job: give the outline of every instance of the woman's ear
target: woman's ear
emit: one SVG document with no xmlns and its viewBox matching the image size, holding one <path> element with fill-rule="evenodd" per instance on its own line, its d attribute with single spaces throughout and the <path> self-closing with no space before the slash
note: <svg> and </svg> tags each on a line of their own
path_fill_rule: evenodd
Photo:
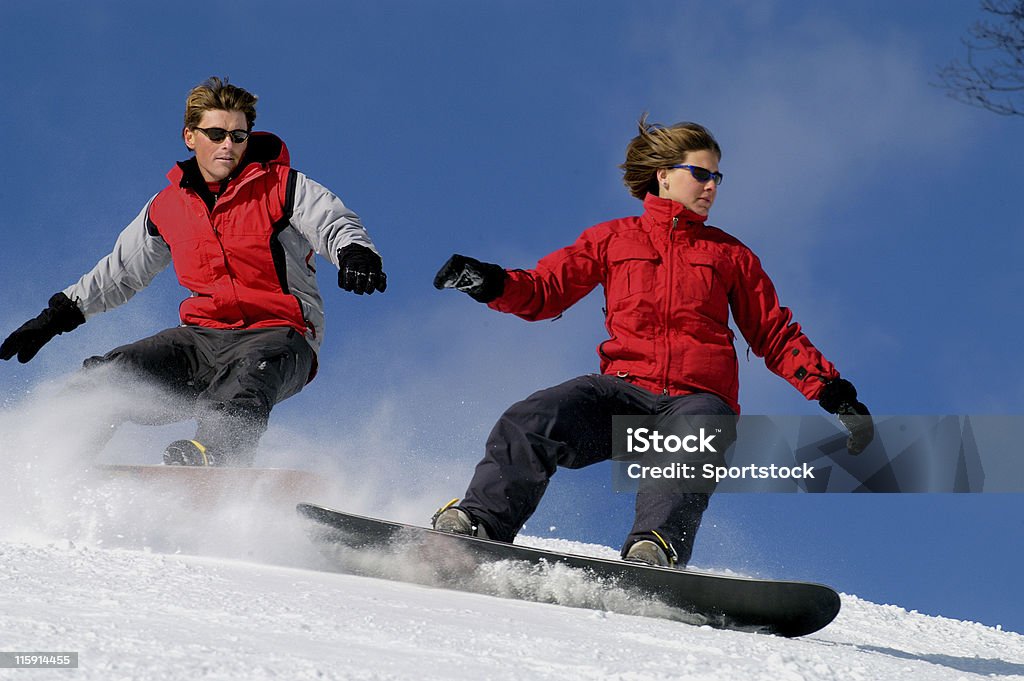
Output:
<svg viewBox="0 0 1024 681">
<path fill-rule="evenodd" d="M 656 177 L 658 185 L 663 189 L 667 190 L 668 188 L 667 178 L 668 172 L 668 168 L 661 168 L 656 171 Z"/>
</svg>

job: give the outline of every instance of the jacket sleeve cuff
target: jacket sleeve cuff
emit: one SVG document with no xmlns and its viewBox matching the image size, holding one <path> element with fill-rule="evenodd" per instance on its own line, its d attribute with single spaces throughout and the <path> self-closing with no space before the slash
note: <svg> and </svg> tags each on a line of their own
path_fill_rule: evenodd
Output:
<svg viewBox="0 0 1024 681">
<path fill-rule="evenodd" d="M 532 279 L 526 271 L 518 269 L 514 270 L 506 270 L 506 277 L 502 294 L 487 304 L 490 308 L 503 313 L 523 314 L 534 295 L 534 288 Z"/>
</svg>

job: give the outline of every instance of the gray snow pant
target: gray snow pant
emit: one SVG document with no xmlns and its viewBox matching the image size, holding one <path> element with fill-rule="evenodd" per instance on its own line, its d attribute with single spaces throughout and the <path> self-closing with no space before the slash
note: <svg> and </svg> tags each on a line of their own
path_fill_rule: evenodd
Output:
<svg viewBox="0 0 1024 681">
<path fill-rule="evenodd" d="M 309 380 L 315 359 L 313 350 L 300 333 L 290 328 L 224 330 L 190 326 L 182 326 L 165 330 L 147 338 L 114 349 L 102 356 L 88 358 L 84 363 L 84 382 L 88 383 L 91 375 L 104 383 L 142 396 L 122 413 L 110 415 L 113 424 L 126 420 L 146 425 L 158 425 L 194 418 L 199 422 L 195 439 L 221 456 L 225 465 L 251 465 L 258 441 L 266 429 L 273 405 L 299 392 Z M 139 386 L 159 388 L 159 397 L 154 398 Z"/>
<path fill-rule="evenodd" d="M 716 417 L 735 417 L 735 413 L 720 397 L 706 393 L 678 396 L 657 395 L 614 376 L 594 374 L 580 377 L 538 392 L 511 406 L 500 418 L 487 440 L 485 455 L 478 465 L 460 506 L 485 525 L 491 539 L 511 542 L 537 507 L 557 467 L 580 468 L 612 458 L 612 415 L 668 417 L 686 415 L 704 415 Z M 635 523 L 623 546 L 623 556 L 635 541 L 653 538 L 654 531 L 673 546 L 679 566 L 687 563 L 692 553 L 695 536 L 709 501 L 710 493 L 688 492 L 673 485 L 641 481 L 635 504 Z M 735 430 L 719 439 L 722 453 L 735 440 Z"/>
</svg>

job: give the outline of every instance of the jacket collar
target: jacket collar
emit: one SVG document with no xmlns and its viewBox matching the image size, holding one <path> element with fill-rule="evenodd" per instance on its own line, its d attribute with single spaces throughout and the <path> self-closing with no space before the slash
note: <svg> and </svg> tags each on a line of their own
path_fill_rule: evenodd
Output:
<svg viewBox="0 0 1024 681">
<path fill-rule="evenodd" d="M 676 226 L 681 229 L 702 227 L 707 219 L 707 215 L 700 215 L 688 209 L 684 205 L 673 200 L 659 197 L 649 193 L 644 200 L 644 212 L 641 218 L 642 222 L 650 229 L 659 229 L 673 226 L 673 218 L 678 218 Z"/>
<path fill-rule="evenodd" d="M 254 132 L 250 137 L 249 148 L 232 175 L 228 180 L 229 184 L 247 173 L 251 166 L 265 167 L 270 164 L 290 165 L 290 155 L 284 142 L 274 134 L 265 132 Z M 207 188 L 200 172 L 195 156 L 187 160 L 176 163 L 166 175 L 172 185 L 199 190 Z"/>
</svg>

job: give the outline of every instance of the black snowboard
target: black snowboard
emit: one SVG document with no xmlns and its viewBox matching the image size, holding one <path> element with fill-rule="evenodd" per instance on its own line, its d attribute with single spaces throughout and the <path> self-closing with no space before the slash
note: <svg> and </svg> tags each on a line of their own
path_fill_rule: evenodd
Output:
<svg viewBox="0 0 1024 681">
<path fill-rule="evenodd" d="M 840 611 L 840 598 L 833 589 L 819 584 L 734 577 L 640 565 L 621 561 L 554 552 L 482 539 L 449 534 L 423 528 L 354 515 L 303 502 L 296 507 L 299 514 L 312 521 L 309 532 L 331 558 L 341 562 L 346 571 L 404 581 L 436 584 L 448 588 L 486 592 L 473 577 L 475 572 L 499 561 L 518 561 L 537 571 L 560 566 L 582 571 L 585 581 L 600 585 L 599 594 L 613 589 L 628 594 L 633 601 L 657 602 L 665 607 L 641 609 L 634 614 L 654 615 L 718 628 L 760 632 L 790 637 L 807 635 L 828 625 Z M 602 598 L 592 604 L 573 597 L 567 603 L 541 589 L 529 594 L 503 588 L 497 590 L 500 595 L 610 610 Z M 545 572 L 538 572 L 537 580 L 545 579 Z"/>
</svg>

